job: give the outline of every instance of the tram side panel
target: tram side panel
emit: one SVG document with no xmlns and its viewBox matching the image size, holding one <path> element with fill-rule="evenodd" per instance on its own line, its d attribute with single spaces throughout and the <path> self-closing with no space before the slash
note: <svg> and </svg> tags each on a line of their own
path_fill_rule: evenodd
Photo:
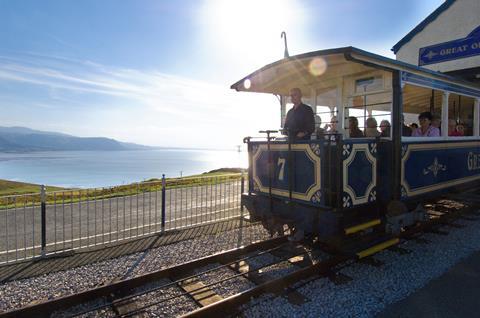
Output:
<svg viewBox="0 0 480 318">
<path fill-rule="evenodd" d="M 265 142 L 250 142 L 249 150 L 250 174 L 249 178 L 250 192 L 242 196 L 242 201 L 250 213 L 253 220 L 260 220 L 267 224 L 291 224 L 308 232 L 321 233 L 327 236 L 333 235 L 337 228 L 338 221 L 332 210 L 326 205 L 325 168 L 327 164 L 325 145 L 324 140 L 316 140 L 289 144 L 285 142 L 273 142 L 269 144 Z"/>
<path fill-rule="evenodd" d="M 480 141 L 476 140 L 464 140 L 452 141 L 416 141 L 402 142 L 402 162 L 401 185 L 401 196 L 403 201 L 414 201 L 429 196 L 449 191 L 455 188 L 464 188 L 469 185 L 478 184 L 480 180 Z"/>
<path fill-rule="evenodd" d="M 342 223 L 349 218 L 356 218 L 356 212 L 363 207 L 376 203 L 377 179 L 377 146 L 375 141 L 365 139 L 359 140 L 352 139 L 338 144 L 320 140 L 291 144 L 289 149 L 288 143 L 252 143 L 249 148 L 250 164 L 250 191 L 248 195 L 243 195 L 242 200 L 254 220 L 270 221 L 276 218 L 281 223 L 289 223 L 302 228 L 307 232 L 314 233 L 321 238 L 327 238 L 343 232 Z M 355 220 L 349 220 L 349 224 L 355 223 Z"/>
</svg>

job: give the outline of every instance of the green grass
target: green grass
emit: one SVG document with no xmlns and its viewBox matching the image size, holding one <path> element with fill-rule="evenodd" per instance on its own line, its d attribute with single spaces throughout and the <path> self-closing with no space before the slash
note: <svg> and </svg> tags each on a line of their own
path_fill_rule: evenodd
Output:
<svg viewBox="0 0 480 318">
<path fill-rule="evenodd" d="M 109 198 L 120 197 L 149 192 L 160 191 L 162 187 L 162 179 L 151 179 L 142 182 L 105 188 L 87 189 L 70 189 L 57 187 L 47 186 L 47 195 L 46 200 L 47 204 L 55 202 L 60 203 L 70 203 L 88 200 L 97 200 Z M 5 208 L 38 205 L 40 202 L 40 185 L 4 180 L 0 180 L 0 208 Z M 242 172 L 230 173 L 232 169 L 219 169 L 208 173 L 180 178 L 166 178 L 166 189 L 190 187 L 204 185 L 213 185 L 238 180 L 240 180 Z M 4 196 L 20 195 L 14 198 Z"/>
<path fill-rule="evenodd" d="M 0 179 L 0 196 L 9 195 L 14 195 L 32 193 L 40 193 L 40 185 L 28 183 L 20 182 L 5 180 Z M 47 186 L 46 189 L 48 191 L 54 191 L 65 190 L 65 188 L 51 186 Z"/>
</svg>

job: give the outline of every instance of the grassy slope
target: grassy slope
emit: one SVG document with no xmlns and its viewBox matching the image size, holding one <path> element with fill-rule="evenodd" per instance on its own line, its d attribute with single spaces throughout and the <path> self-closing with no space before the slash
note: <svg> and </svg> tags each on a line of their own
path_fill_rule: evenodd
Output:
<svg viewBox="0 0 480 318">
<path fill-rule="evenodd" d="M 18 182 L 0 179 L 0 195 L 10 195 L 30 193 L 36 193 L 40 192 L 40 185 L 28 183 Z M 48 191 L 55 191 L 65 189 L 60 187 L 47 186 L 46 189 Z"/>
</svg>

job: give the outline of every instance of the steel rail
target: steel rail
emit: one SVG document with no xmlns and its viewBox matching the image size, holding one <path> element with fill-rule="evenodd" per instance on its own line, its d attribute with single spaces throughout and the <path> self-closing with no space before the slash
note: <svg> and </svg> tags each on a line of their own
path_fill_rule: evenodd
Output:
<svg viewBox="0 0 480 318">
<path fill-rule="evenodd" d="M 184 296 L 194 296 L 202 292 L 206 289 L 211 287 L 225 282 L 236 278 L 248 276 L 248 274 L 254 273 L 262 269 L 287 261 L 293 257 L 302 256 L 309 253 L 305 251 L 300 253 L 293 253 L 293 254 L 270 262 L 241 273 L 232 274 L 232 276 L 227 277 L 202 286 L 187 292 L 182 292 L 179 294 L 159 301 L 151 302 L 130 312 L 120 315 L 120 317 L 129 317 L 134 316 L 143 312 L 148 308 L 154 306 L 158 305 L 171 300 Z M 237 263 L 241 261 L 250 258 L 254 258 L 262 255 L 253 255 L 255 256 L 237 260 L 223 266 L 218 267 L 189 277 L 179 279 L 174 282 L 164 285 L 160 286 L 154 290 L 150 290 L 146 292 L 141 294 L 141 295 L 155 291 L 178 283 L 189 279 L 193 277 L 197 277 L 202 275 L 208 272 L 211 272 L 232 264 Z M 132 297 L 128 296 L 128 299 L 138 297 L 138 296 Z M 123 302 L 125 299 L 121 299 L 117 302 Z M 266 251 L 268 254 L 272 250 Z"/>
<path fill-rule="evenodd" d="M 315 276 L 325 276 L 331 273 L 332 269 L 342 265 L 347 266 L 360 259 L 357 253 L 350 253 L 348 254 L 338 255 L 326 260 L 298 270 L 285 276 L 267 282 L 256 286 L 238 294 L 231 296 L 220 301 L 198 309 L 181 316 L 181 318 L 226 316 L 235 312 L 239 306 L 248 302 L 253 298 L 266 293 L 279 293 L 285 290 L 285 288 L 305 279 Z M 418 224 L 406 230 L 397 236 L 392 236 L 391 239 L 395 238 L 407 240 L 413 238 L 420 233 L 423 233 L 434 228 L 456 220 L 464 215 L 472 212 L 471 208 L 466 211 L 463 209 L 447 213 L 437 218 L 433 218 Z"/>
<path fill-rule="evenodd" d="M 77 304 L 84 303 L 104 297 L 109 297 L 119 298 L 123 295 L 130 294 L 132 289 L 142 286 L 153 281 L 174 276 L 178 276 L 181 274 L 205 265 L 216 262 L 227 262 L 233 260 L 239 256 L 248 253 L 259 250 L 267 249 L 286 242 L 287 238 L 283 236 L 276 238 L 259 242 L 222 252 L 178 265 L 140 276 L 85 291 L 78 293 L 50 300 L 34 305 L 28 305 L 24 307 L 0 313 L 0 317 L 4 318 L 15 317 L 49 317 L 53 312 L 70 308 Z"/>
<path fill-rule="evenodd" d="M 126 296 L 117 298 L 110 302 L 102 305 L 92 307 L 83 311 L 73 314 L 77 316 L 91 312 L 108 307 L 114 306 L 120 303 L 136 298 L 140 296 L 158 291 L 170 287 L 175 286 L 182 282 L 196 278 L 201 276 L 224 268 L 227 268 L 231 265 L 270 253 L 282 247 L 284 245 L 279 245 L 272 248 L 266 249 L 262 249 L 262 251 L 257 254 L 251 255 L 246 257 L 238 258 L 234 260 L 201 272 L 196 273 L 188 276 L 183 276 L 168 283 L 143 291 L 135 293 L 131 293 Z M 162 300 L 157 302 L 150 303 L 138 309 L 134 312 L 130 312 L 127 314 L 122 314 L 121 317 L 127 317 L 138 312 L 140 312 L 147 308 L 187 295 L 195 295 L 207 288 L 221 283 L 259 270 L 279 263 L 287 260 L 295 256 L 307 254 L 306 250 L 305 252 L 286 257 L 286 258 L 274 261 L 244 273 L 233 275 L 192 290 L 188 292 L 183 292 L 179 294 Z"/>
<path fill-rule="evenodd" d="M 303 280 L 315 275 L 327 275 L 333 267 L 352 259 L 356 257 L 349 255 L 338 255 L 310 266 L 299 269 L 299 270 L 281 277 L 256 286 L 238 294 L 231 296 L 213 304 L 198 309 L 180 317 L 221 317 L 230 314 L 241 305 L 251 300 L 251 298 L 259 296 L 266 293 L 278 293 L 282 291 L 287 287 L 301 280 Z"/>
</svg>

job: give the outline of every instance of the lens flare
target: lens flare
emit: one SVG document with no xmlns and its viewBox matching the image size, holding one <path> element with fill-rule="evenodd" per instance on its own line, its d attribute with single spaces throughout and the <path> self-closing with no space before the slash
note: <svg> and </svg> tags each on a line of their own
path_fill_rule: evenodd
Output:
<svg viewBox="0 0 480 318">
<path fill-rule="evenodd" d="M 250 90 L 251 85 L 251 81 L 248 79 L 246 79 L 243 84 L 244 88 L 248 90 L 249 88 Z"/>
<path fill-rule="evenodd" d="M 319 57 L 312 59 L 309 64 L 309 71 L 312 75 L 317 76 L 324 74 L 327 68 L 327 63 L 323 58 Z"/>
</svg>

